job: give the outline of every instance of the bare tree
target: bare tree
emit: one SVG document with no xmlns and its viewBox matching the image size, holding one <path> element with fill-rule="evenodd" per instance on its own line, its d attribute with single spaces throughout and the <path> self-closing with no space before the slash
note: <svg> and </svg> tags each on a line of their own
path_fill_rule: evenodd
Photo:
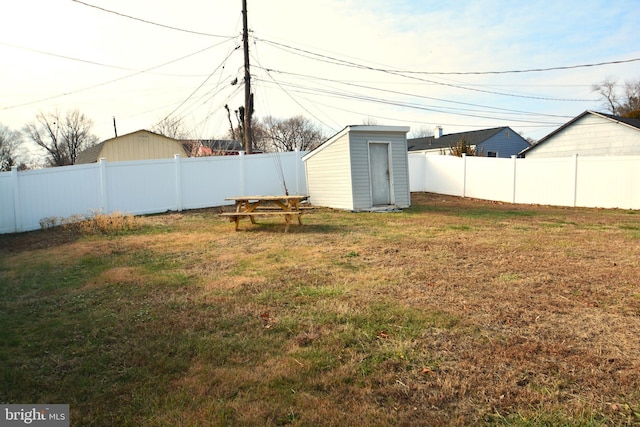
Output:
<svg viewBox="0 0 640 427">
<path fill-rule="evenodd" d="M 420 128 L 411 132 L 411 138 L 419 138 L 430 137 L 434 135 L 434 133 L 433 128 L 430 128 L 426 126 L 421 126 Z"/>
<path fill-rule="evenodd" d="M 182 120 L 178 118 L 171 118 L 167 116 L 154 125 L 151 129 L 151 131 L 164 136 L 178 140 L 183 140 L 192 139 L 190 133 L 186 128 Z"/>
<path fill-rule="evenodd" d="M 303 116 L 299 115 L 286 119 L 280 119 L 269 116 L 264 118 L 263 122 L 268 142 L 278 151 L 293 151 L 297 149 L 301 151 L 307 151 L 312 150 L 318 146 L 323 142 L 324 138 L 321 130 L 310 121 Z"/>
<path fill-rule="evenodd" d="M 97 143 L 97 137 L 90 132 L 94 122 L 77 110 L 69 111 L 63 118 L 58 112 L 48 114 L 38 113 L 35 121 L 26 125 L 23 131 L 28 138 L 46 151 L 49 165 L 54 166 L 74 165 L 79 152 Z"/>
<path fill-rule="evenodd" d="M 464 154 L 468 156 L 484 156 L 484 149 L 479 154 L 476 146 L 472 146 L 464 137 L 455 144 L 449 148 L 449 155 L 461 157 Z"/>
<path fill-rule="evenodd" d="M 21 142 L 21 136 L 20 132 L 11 130 L 5 126 L 0 124 L 0 171 L 6 171 L 10 170 L 12 166 L 19 166 L 19 163 L 17 159 L 17 151 L 18 147 Z"/>
<path fill-rule="evenodd" d="M 597 92 L 602 98 L 604 104 L 606 109 L 612 114 L 617 114 L 618 99 L 616 91 L 617 81 L 611 77 L 607 77 L 601 82 L 592 85 L 592 92 Z"/>
<path fill-rule="evenodd" d="M 624 93 L 624 97 L 622 103 L 620 107 L 620 114 L 629 117 L 637 117 L 640 113 L 640 78 L 634 80 L 630 80 L 626 81 L 623 89 Z"/>
<path fill-rule="evenodd" d="M 592 85 L 592 91 L 598 93 L 602 98 L 605 108 L 612 114 L 626 116 L 640 110 L 640 79 L 626 81 L 621 88 L 616 80 L 608 76 L 606 79 L 599 83 Z"/>
</svg>

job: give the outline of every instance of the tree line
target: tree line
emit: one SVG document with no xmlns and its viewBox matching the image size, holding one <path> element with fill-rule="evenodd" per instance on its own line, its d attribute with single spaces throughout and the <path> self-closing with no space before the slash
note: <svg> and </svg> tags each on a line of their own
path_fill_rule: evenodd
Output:
<svg viewBox="0 0 640 427">
<path fill-rule="evenodd" d="M 72 165 L 76 163 L 79 153 L 98 143 L 100 139 L 91 132 L 94 122 L 84 114 L 76 109 L 63 114 L 58 111 L 47 113 L 38 113 L 33 121 L 27 124 L 19 131 L 0 124 L 0 171 L 9 171 L 14 165 L 21 170 L 34 168 Z M 254 152 L 295 151 L 310 151 L 326 140 L 320 128 L 303 116 L 296 116 L 284 119 L 269 116 L 255 121 L 252 128 Z M 180 121 L 165 118 L 149 129 L 154 132 L 174 139 L 195 141 L 195 132 L 191 131 Z M 242 141 L 241 121 L 236 127 L 231 122 L 230 128 L 223 137 L 230 140 Z M 26 148 L 29 143 L 36 146 L 44 157 L 44 163 L 38 163 L 35 156 Z"/>
</svg>

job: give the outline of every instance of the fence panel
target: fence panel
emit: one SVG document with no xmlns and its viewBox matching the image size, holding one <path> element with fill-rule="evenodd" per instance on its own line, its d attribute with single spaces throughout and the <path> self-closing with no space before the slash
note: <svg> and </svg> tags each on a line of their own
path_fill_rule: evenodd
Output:
<svg viewBox="0 0 640 427">
<path fill-rule="evenodd" d="M 410 191 L 422 191 L 500 201 L 529 204 L 636 209 L 640 209 L 640 156 L 578 157 L 580 156 L 537 159 L 512 159 L 441 156 L 425 156 L 424 154 L 409 153 Z"/>
<path fill-rule="evenodd" d="M 425 166 L 425 191 L 456 196 L 463 196 L 464 192 L 465 170 L 464 165 L 465 159 L 453 156 L 424 156 Z"/>
<path fill-rule="evenodd" d="M 578 165 L 576 202 L 577 206 L 611 208 L 623 208 L 640 209 L 640 156 L 612 157 L 580 157 Z"/>
<path fill-rule="evenodd" d="M 564 157 L 560 158 L 530 159 L 517 159 L 516 172 L 516 178 L 515 203 L 569 206 L 574 206 L 575 162 L 575 157 Z"/>
<path fill-rule="evenodd" d="M 183 209 L 196 209 L 233 203 L 223 199 L 242 193 L 241 164 L 244 156 L 219 156 L 215 157 L 188 158 L 181 160 L 181 182 Z"/>
<path fill-rule="evenodd" d="M 14 172 L 0 172 L 0 234 L 9 233 L 16 231 L 16 222 L 14 204 L 13 175 L 17 174 L 17 170 Z"/>
<path fill-rule="evenodd" d="M 426 176 L 426 163 L 424 159 L 425 155 L 420 153 L 409 153 L 408 158 L 408 166 L 410 190 L 412 192 L 422 192 L 426 191 L 426 184 L 425 180 Z"/>
<path fill-rule="evenodd" d="M 21 172 L 18 173 L 17 186 L 18 196 L 17 200 L 18 206 L 13 208 L 20 215 L 15 220 L 15 231 L 26 231 L 40 228 L 40 221 L 46 218 L 65 218 L 75 215 L 85 215 L 90 214 L 92 209 L 99 209 L 101 205 L 99 189 L 99 171 L 97 165 L 80 165 Z M 4 194 L 2 200 L 6 200 Z"/>
<path fill-rule="evenodd" d="M 172 210 L 177 210 L 176 169 L 176 162 L 172 158 L 162 160 L 145 161 L 107 162 L 106 167 L 107 191 L 107 213 L 118 211 L 136 214 L 143 214 L 154 213 Z"/>
<path fill-rule="evenodd" d="M 466 157 L 465 192 L 465 197 L 469 197 L 496 201 L 513 202 L 514 188 L 514 159 L 500 158 L 474 157 Z"/>
</svg>

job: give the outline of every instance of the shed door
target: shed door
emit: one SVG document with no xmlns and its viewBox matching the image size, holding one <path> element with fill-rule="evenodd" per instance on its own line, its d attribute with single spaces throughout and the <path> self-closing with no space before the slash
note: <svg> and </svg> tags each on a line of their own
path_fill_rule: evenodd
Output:
<svg viewBox="0 0 640 427">
<path fill-rule="evenodd" d="M 371 185 L 372 205 L 389 205 L 391 202 L 390 181 L 389 144 L 385 143 L 369 143 L 369 162 Z"/>
</svg>

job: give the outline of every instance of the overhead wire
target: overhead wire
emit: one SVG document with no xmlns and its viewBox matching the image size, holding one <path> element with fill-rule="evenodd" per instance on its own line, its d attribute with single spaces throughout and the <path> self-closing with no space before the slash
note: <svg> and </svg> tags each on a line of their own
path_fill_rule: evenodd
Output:
<svg viewBox="0 0 640 427">
<path fill-rule="evenodd" d="M 283 88 L 277 80 L 273 79 L 268 70 L 269 69 L 262 68 L 275 84 L 281 88 L 284 93 L 288 96 L 301 108 L 321 123 L 326 126 L 330 128 L 332 127 L 323 121 L 320 119 L 313 113 L 293 97 L 288 93 L 286 89 Z"/>
<path fill-rule="evenodd" d="M 336 63 L 383 72 L 397 72 L 410 74 L 445 75 L 477 75 L 500 74 L 511 74 L 556 71 L 583 68 L 622 64 L 640 61 L 640 58 L 635 58 L 600 62 L 565 66 L 543 67 L 538 68 L 507 70 L 482 71 L 446 72 L 422 71 L 373 67 L 341 59 L 299 48 L 294 47 L 286 44 L 263 39 L 257 39 L 265 43 L 305 53 L 315 57 L 319 57 Z"/>
<path fill-rule="evenodd" d="M 585 64 L 539 68 L 485 71 L 457 71 L 447 72 L 406 70 L 368 65 L 323 54 L 281 43 L 259 38 L 252 34 L 256 46 L 256 40 L 294 55 L 329 64 L 379 72 L 418 82 L 495 95 L 537 100 L 559 102 L 591 102 L 595 100 L 543 97 L 488 90 L 470 86 L 480 86 L 472 84 L 455 84 L 419 77 L 431 75 L 492 75 L 560 71 L 581 68 L 620 64 L 640 61 L 640 58 Z M 257 67 L 265 72 L 267 79 L 259 81 L 274 85 L 307 113 L 329 128 L 334 128 L 321 120 L 293 96 L 291 92 L 302 94 L 328 96 L 364 102 L 374 102 L 406 108 L 413 108 L 449 114 L 456 114 L 445 111 L 454 107 L 420 105 L 416 103 L 403 102 L 363 95 L 337 88 L 331 90 L 308 87 L 280 81 L 273 76 L 274 73 L 287 74 L 300 77 L 304 75 L 264 68 L 256 58 Z M 69 95 L 113 83 L 151 71 L 198 54 L 214 47 L 218 44 L 154 67 L 139 71 L 131 69 L 63 55 L 8 44 L 0 42 L 4 45 L 32 51 L 38 53 L 86 63 L 94 65 L 136 72 L 132 74 L 76 90 L 38 100 L 11 106 L 0 107 L 3 110 L 29 105 Z M 506 109 L 435 98 L 378 88 L 342 81 L 309 76 L 304 76 L 306 78 L 359 88 L 365 90 L 375 90 L 394 95 L 406 96 L 489 109 L 505 114 L 518 114 L 548 117 L 568 117 L 563 116 Z M 170 30 L 201 36 L 225 38 L 220 44 L 235 38 L 218 34 L 196 31 L 156 22 L 98 6 L 79 0 L 71 0 L 75 3 L 124 18 Z M 181 108 L 210 80 L 220 66 L 215 70 L 170 113 L 164 119 L 176 113 Z M 223 80 L 221 75 L 215 87 L 197 100 L 200 101 L 215 91 L 209 101 L 222 91 L 215 90 Z M 458 108 L 459 111 L 490 114 L 495 112 Z M 494 117 L 459 113 L 457 114 L 475 117 L 497 119 Z M 238 48 L 238 46 L 225 58 L 225 62 Z M 211 116 L 211 106 L 204 120 Z M 231 97 L 237 95 L 238 88 L 232 92 Z M 496 85 L 480 85 L 487 88 Z"/>
<path fill-rule="evenodd" d="M 240 48 L 239 44 L 235 49 L 231 51 L 217 67 L 205 78 L 203 82 L 201 82 L 199 86 L 188 95 L 186 99 L 185 99 L 171 112 L 164 117 L 159 123 L 160 123 L 166 120 L 170 117 L 188 101 L 192 98 L 195 93 L 199 91 L 204 85 L 224 64 L 229 57 L 236 51 Z"/>
<path fill-rule="evenodd" d="M 117 78 L 82 88 L 70 91 L 36 100 L 9 106 L 0 107 L 0 110 L 6 110 L 35 104 L 70 95 L 82 92 L 117 82 L 143 74 L 183 60 L 189 58 L 218 46 L 220 44 L 226 42 L 224 41 L 207 47 L 164 63 Z"/>
<path fill-rule="evenodd" d="M 307 94 L 311 93 L 316 94 L 323 93 L 327 96 L 364 102 L 370 102 L 406 108 L 416 109 L 424 111 L 428 111 L 465 116 L 470 117 L 489 119 L 495 120 L 497 118 L 492 116 L 464 113 L 455 113 L 444 111 L 441 109 L 412 103 L 395 101 L 364 95 L 348 95 L 343 92 L 337 91 L 323 91 L 316 89 L 310 92 L 308 88 L 296 86 L 292 84 L 278 83 L 279 86 L 291 86 L 295 88 L 289 91 L 296 92 L 301 91 Z M 509 120 L 525 123 L 542 123 L 539 121 L 534 121 L 522 119 L 512 119 Z M 546 123 L 550 125 L 556 123 Z"/>
<path fill-rule="evenodd" d="M 136 17 L 126 14 L 105 8 L 82 1 L 78 0 L 70 0 L 73 2 L 108 13 L 147 24 L 181 32 L 197 35 L 211 37 L 226 38 L 230 36 L 224 35 L 214 34 L 196 31 L 163 24 L 148 20 Z"/>
<path fill-rule="evenodd" d="M 302 49 L 297 48 L 281 43 L 271 41 L 264 39 L 258 39 L 265 43 L 273 46 L 282 50 L 289 51 L 297 55 L 305 57 L 314 60 L 342 66 L 375 71 L 433 84 L 465 90 L 510 97 L 550 101 L 585 102 L 590 102 L 593 100 L 579 99 L 571 99 L 544 97 L 507 93 L 468 87 L 460 85 L 421 78 L 413 75 L 418 72 L 409 72 L 402 70 L 389 69 L 360 64 L 350 61 L 340 59 Z"/>
<path fill-rule="evenodd" d="M 355 87 L 399 95 L 412 97 L 460 105 L 472 106 L 477 107 L 501 111 L 507 113 L 513 113 L 540 116 L 554 117 L 569 118 L 569 116 L 544 113 L 540 113 L 509 109 L 465 102 L 427 96 L 414 93 L 410 93 L 364 85 L 353 82 L 343 82 L 338 80 L 289 72 L 278 70 L 269 69 L 268 71 L 276 73 L 294 76 L 335 83 L 348 85 L 350 87 Z"/>
</svg>

